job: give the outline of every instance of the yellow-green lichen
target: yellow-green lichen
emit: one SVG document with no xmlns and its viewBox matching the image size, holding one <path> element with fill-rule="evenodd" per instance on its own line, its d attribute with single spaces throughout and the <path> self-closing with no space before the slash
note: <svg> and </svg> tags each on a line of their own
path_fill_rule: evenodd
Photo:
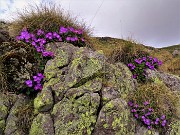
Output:
<svg viewBox="0 0 180 135">
<path fill-rule="evenodd" d="M 5 123 L 6 125 L 5 120 L 0 120 L 0 133 L 4 131 L 5 129 Z"/>
<path fill-rule="evenodd" d="M 4 105 L 0 105 L 0 114 L 1 112 L 0 116 L 0 120 L 4 118 L 5 118 L 8 113 L 8 108 Z"/>
<path fill-rule="evenodd" d="M 43 120 L 44 120 L 42 116 L 39 116 L 34 119 L 32 124 L 31 127 L 29 135 L 45 135 L 44 131 L 43 133 L 42 125 L 41 124 Z"/>
</svg>

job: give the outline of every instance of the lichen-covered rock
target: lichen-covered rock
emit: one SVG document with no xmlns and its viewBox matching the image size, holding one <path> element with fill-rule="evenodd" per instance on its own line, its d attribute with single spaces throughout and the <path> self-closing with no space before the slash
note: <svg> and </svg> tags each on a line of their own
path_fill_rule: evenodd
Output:
<svg viewBox="0 0 180 135">
<path fill-rule="evenodd" d="M 40 114 L 42 113 L 38 114 L 36 118 L 34 118 L 33 123 L 32 123 L 29 135 L 54 135 L 53 121 L 50 114 Z"/>
<path fill-rule="evenodd" d="M 8 96 L 2 93 L 0 93 L 0 135 L 4 133 L 5 128 L 6 124 L 6 120 L 9 113 L 9 111 L 11 107 L 14 103 L 16 101 L 17 97 L 16 95 L 8 95 Z"/>
<path fill-rule="evenodd" d="M 96 93 L 91 94 L 85 93 L 85 94 L 79 97 L 73 98 L 71 99 L 65 98 L 58 103 L 54 106 L 52 114 L 53 114 L 54 118 L 55 135 L 79 135 L 91 135 L 95 125 L 97 117 L 97 112 L 100 102 L 100 96 Z"/>
<path fill-rule="evenodd" d="M 98 74 L 100 74 L 102 69 L 103 69 L 105 63 L 104 62 L 104 61 L 99 60 L 96 53 L 89 50 L 89 52 L 88 54 L 87 52 L 88 50 L 85 48 L 81 48 L 76 52 L 74 53 L 72 62 L 71 63 L 69 66 L 69 70 L 67 76 L 66 74 L 65 80 L 67 84 L 68 87 L 72 87 L 77 84 L 81 82 L 79 81 L 91 79 L 89 78 L 93 76 L 98 76 Z"/>
<path fill-rule="evenodd" d="M 120 92 L 119 94 L 117 88 L 109 87 L 104 87 L 101 92 L 102 94 L 102 104 L 104 105 L 111 100 L 115 99 L 120 97 Z"/>
<path fill-rule="evenodd" d="M 101 90 L 102 86 L 102 79 L 100 78 L 95 78 L 95 79 L 87 81 L 86 83 L 76 88 L 74 88 L 68 89 L 68 90 L 65 95 L 65 97 L 69 98 L 73 98 L 78 97 L 85 94 L 86 93 L 92 93 L 99 92 Z"/>
<path fill-rule="evenodd" d="M 149 130 L 145 127 L 143 125 L 139 125 L 137 126 L 136 127 L 136 131 L 134 135 L 159 135 L 159 132 L 154 130 L 154 129 Z"/>
<path fill-rule="evenodd" d="M 0 120 L 0 135 L 3 135 L 5 128 L 6 125 L 5 120 Z"/>
<path fill-rule="evenodd" d="M 125 101 L 118 98 L 113 100 L 112 100 L 105 104 L 102 108 L 99 114 L 93 135 L 123 135 L 127 134 L 130 135 L 134 135 L 135 129 L 135 123 L 134 125 L 132 120 L 131 122 L 130 112 Z"/>
<path fill-rule="evenodd" d="M 19 113 L 23 113 L 21 112 L 23 107 L 25 107 L 28 103 L 29 105 L 30 101 L 27 97 L 20 95 L 19 95 L 17 100 L 14 105 L 11 109 L 6 121 L 6 125 L 4 133 L 6 134 L 4 135 L 25 135 L 25 134 L 22 130 L 22 129 L 19 124 L 21 118 L 19 117 L 18 116 Z"/>
<path fill-rule="evenodd" d="M 149 70 L 149 69 L 145 72 L 147 72 L 147 80 L 150 80 L 155 81 L 153 80 L 157 78 L 160 79 L 162 82 L 163 80 L 163 83 L 173 91 L 180 91 L 180 77 L 178 77 L 178 76 L 166 73 L 157 71 L 158 70 Z"/>
<path fill-rule="evenodd" d="M 40 93 L 39 92 L 36 98 L 34 99 L 34 103 L 35 113 L 38 112 L 45 112 L 49 110 L 53 107 L 53 99 L 52 92 L 50 86 L 47 86 L 45 83 L 42 90 Z"/>
<path fill-rule="evenodd" d="M 134 91 L 135 87 L 135 86 L 134 82 L 132 78 L 132 74 L 128 68 L 124 64 L 120 63 L 118 63 L 115 65 L 107 63 L 106 64 L 105 68 L 106 78 L 106 84 L 104 84 L 108 87 L 112 87 L 116 89 L 119 94 L 120 97 L 118 98 L 122 97 L 120 98 L 126 99 L 128 94 L 133 91 Z"/>
</svg>

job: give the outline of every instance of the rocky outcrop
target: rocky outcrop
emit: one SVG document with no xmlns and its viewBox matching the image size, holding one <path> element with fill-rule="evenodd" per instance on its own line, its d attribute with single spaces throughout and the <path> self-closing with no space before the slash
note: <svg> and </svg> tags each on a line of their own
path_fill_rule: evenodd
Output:
<svg viewBox="0 0 180 135">
<path fill-rule="evenodd" d="M 46 49 L 53 52 L 56 57 L 48 61 L 45 68 L 44 74 L 46 77 L 46 81 L 43 87 L 42 92 L 38 94 L 34 101 L 35 112 L 39 114 L 43 114 L 50 113 L 53 120 L 54 134 L 57 135 L 67 135 L 72 134 L 77 135 L 91 135 L 89 134 L 95 135 L 99 134 L 100 135 L 109 133 L 113 135 L 114 134 L 126 132 L 127 133 L 134 132 L 134 125 L 129 126 L 130 113 L 126 103 L 126 99 L 129 92 L 133 91 L 135 88 L 131 73 L 127 67 L 121 63 L 114 65 L 106 62 L 107 60 L 102 53 L 98 52 L 94 52 L 87 48 L 79 48 L 75 47 L 70 44 L 59 43 L 48 44 Z M 39 130 L 43 129 L 41 125 Z"/>
<path fill-rule="evenodd" d="M 16 99 L 11 106 L 7 107 L 0 99 L 0 133 L 7 135 L 21 135 L 25 134 L 36 135 L 126 135 L 146 135 L 150 134 L 148 130 L 140 124 L 139 126 L 130 113 L 127 103 L 127 98 L 128 94 L 136 89 L 136 82 L 132 79 L 132 75 L 127 66 L 121 63 L 112 64 L 108 63 L 102 52 L 95 52 L 87 48 L 79 48 L 67 43 L 50 43 L 46 47 L 47 51 L 51 51 L 54 53 L 55 57 L 47 62 L 44 72 L 45 78 L 45 82 L 42 90 L 33 101 L 33 110 L 29 109 L 31 113 L 26 113 L 30 120 L 23 119 L 19 117 L 19 112 L 28 106 L 30 107 L 31 100 L 21 96 Z M 179 120 L 174 124 L 175 129 L 170 132 L 172 134 L 173 132 L 177 133 Z M 23 125 L 22 121 L 29 122 L 24 127 L 20 128 Z M 153 135 L 158 135 L 158 132 L 152 132 Z M 23 129 L 26 126 L 26 130 Z M 27 114 L 34 114 L 30 115 Z"/>
</svg>

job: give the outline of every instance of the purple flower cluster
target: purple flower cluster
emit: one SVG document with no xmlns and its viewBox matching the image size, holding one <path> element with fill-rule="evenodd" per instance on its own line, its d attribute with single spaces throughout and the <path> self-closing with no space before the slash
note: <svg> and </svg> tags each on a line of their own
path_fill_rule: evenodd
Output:
<svg viewBox="0 0 180 135">
<path fill-rule="evenodd" d="M 62 34 L 67 35 L 62 37 L 65 37 L 63 39 L 68 42 L 75 43 L 80 42 L 84 42 L 84 38 L 82 37 L 83 31 L 84 30 L 78 29 L 74 29 L 73 27 L 69 27 L 65 28 L 66 27 L 61 26 L 59 30 L 59 33 Z"/>
<path fill-rule="evenodd" d="M 47 52 L 45 49 L 44 45 L 46 44 L 47 40 L 47 39 L 51 39 L 51 34 L 49 33 L 45 34 L 48 36 L 44 36 L 47 38 L 41 38 L 39 36 L 45 35 L 44 34 L 44 30 L 43 32 L 41 29 L 37 31 L 37 36 L 38 37 L 37 39 L 36 36 L 33 34 L 28 32 L 27 29 L 23 29 L 19 37 L 18 35 L 16 38 L 18 40 L 23 40 L 28 43 L 32 43 L 30 44 L 33 45 L 36 49 L 37 52 L 42 53 L 43 56 L 46 57 L 50 57 L 48 56 L 52 57 L 54 56 L 52 52 Z"/>
<path fill-rule="evenodd" d="M 148 101 L 146 101 L 142 104 L 145 106 L 141 107 L 139 107 L 141 106 L 137 104 L 132 101 L 129 101 L 128 104 L 130 107 L 134 117 L 136 118 L 134 119 L 140 120 L 143 124 L 147 126 L 148 129 L 151 129 L 153 127 L 157 127 L 162 126 L 160 127 L 165 127 L 167 124 L 166 116 L 164 115 L 163 114 L 160 118 L 158 117 L 154 119 L 152 116 L 154 111 L 154 109 L 149 106 L 150 104 L 150 102 Z"/>
<path fill-rule="evenodd" d="M 42 81 L 44 77 L 45 76 L 41 73 L 36 74 L 38 75 L 33 76 L 33 79 L 31 80 L 26 80 L 25 83 L 27 86 L 31 88 L 34 87 L 34 90 L 38 91 L 36 90 L 42 90 L 41 80 Z"/>
<path fill-rule="evenodd" d="M 18 40 L 22 40 L 26 42 L 27 43 L 29 43 L 35 47 L 37 52 L 42 53 L 43 57 L 52 57 L 54 56 L 52 52 L 47 52 L 45 49 L 44 45 L 49 42 L 53 41 L 68 42 L 75 44 L 81 44 L 79 43 L 84 42 L 84 38 L 82 37 L 83 31 L 80 29 L 75 29 L 72 27 L 64 28 L 66 27 L 61 26 L 59 30 L 59 33 L 55 32 L 51 32 L 45 33 L 43 30 L 39 29 L 36 34 L 29 33 L 27 29 L 23 29 L 20 34 L 20 35 L 15 38 Z"/>
<path fill-rule="evenodd" d="M 162 65 L 162 61 L 160 61 L 156 58 L 152 58 L 151 56 L 147 56 L 146 58 L 145 56 L 141 58 L 135 58 L 133 62 L 128 64 L 129 69 L 131 70 L 133 74 L 133 78 L 138 79 L 140 81 L 145 81 L 146 73 L 146 69 L 148 68 L 152 70 L 155 70 L 153 69 L 158 68 L 158 66 Z"/>
</svg>

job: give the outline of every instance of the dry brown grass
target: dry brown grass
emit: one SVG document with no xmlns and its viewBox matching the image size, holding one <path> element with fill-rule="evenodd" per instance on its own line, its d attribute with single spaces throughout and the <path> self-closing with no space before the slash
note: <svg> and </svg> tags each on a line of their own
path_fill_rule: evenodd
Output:
<svg viewBox="0 0 180 135">
<path fill-rule="evenodd" d="M 139 106 L 143 106 L 143 104 L 145 101 L 149 101 L 150 103 L 151 108 L 155 109 L 154 110 L 154 117 L 158 117 L 163 115 L 164 113 L 167 117 L 171 118 L 174 114 L 175 116 L 177 100 L 177 95 L 174 93 L 162 83 L 154 84 L 156 83 L 146 83 L 148 84 L 141 85 L 135 92 L 130 95 L 129 99 L 135 101 Z"/>
<path fill-rule="evenodd" d="M 52 3 L 47 3 L 49 4 L 42 4 L 39 6 L 36 5 L 34 6 L 29 5 L 29 7 L 25 8 L 23 12 L 17 12 L 18 18 L 11 22 L 11 24 L 9 27 L 9 31 L 11 36 L 15 37 L 15 36 L 19 35 L 23 28 L 27 28 L 29 31 L 30 32 L 34 33 L 39 29 L 41 29 L 45 31 L 46 32 L 59 32 L 60 25 L 61 26 L 68 27 L 73 27 L 76 29 L 81 29 L 84 31 L 83 35 L 86 39 L 90 37 L 91 33 L 90 28 L 86 26 L 87 25 L 83 22 L 81 23 L 77 21 L 76 17 L 72 17 L 70 14 L 65 12 L 60 6 L 61 5 L 58 6 Z"/>
</svg>

